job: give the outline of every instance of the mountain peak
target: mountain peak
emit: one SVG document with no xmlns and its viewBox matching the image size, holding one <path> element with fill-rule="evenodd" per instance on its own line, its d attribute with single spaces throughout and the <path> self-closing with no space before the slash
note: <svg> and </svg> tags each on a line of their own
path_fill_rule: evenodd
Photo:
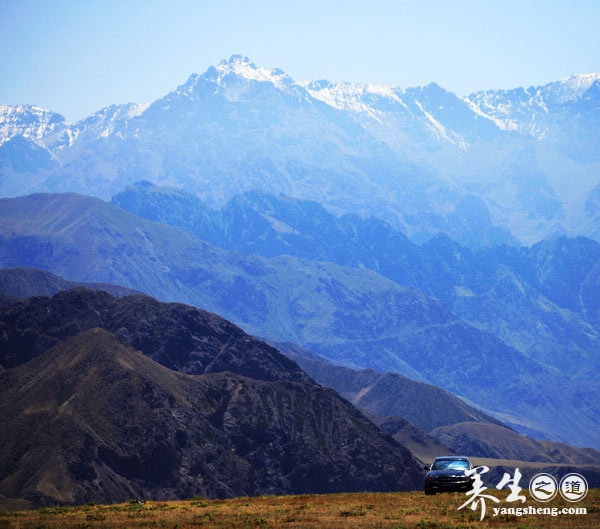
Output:
<svg viewBox="0 0 600 529">
<path fill-rule="evenodd" d="M 51 133 L 58 128 L 63 127 L 66 123 L 64 116 L 35 105 L 18 105 L 14 106 L 0 105 L 0 144 L 4 143 L 16 135 L 20 135 L 34 142 L 40 142 L 43 136 L 48 133 Z"/>
<path fill-rule="evenodd" d="M 229 60 L 224 59 L 216 66 L 209 67 L 204 74 L 192 74 L 183 86 L 178 87 L 177 92 L 189 97 L 199 90 L 207 90 L 211 93 L 220 88 L 233 88 L 226 97 L 236 99 L 240 96 L 240 86 L 256 82 L 265 82 L 271 84 L 282 91 L 295 83 L 282 69 L 256 66 L 248 57 L 236 54 L 231 56 Z"/>
<path fill-rule="evenodd" d="M 579 99 L 596 81 L 600 80 L 600 73 L 592 73 L 588 74 L 578 74 L 570 76 L 549 84 L 544 87 L 549 95 L 555 103 L 563 103 Z"/>
<path fill-rule="evenodd" d="M 233 54 L 228 60 L 224 59 L 219 63 L 219 67 L 224 66 L 233 66 L 239 64 L 247 65 L 255 69 L 256 69 L 256 65 L 253 63 L 249 57 L 238 54 Z"/>
<path fill-rule="evenodd" d="M 228 75 L 233 74 L 249 80 L 270 82 L 279 87 L 293 82 L 291 78 L 280 69 L 276 68 L 259 67 L 254 64 L 248 57 L 240 55 L 232 55 L 229 60 L 222 60 L 219 64 L 216 69 L 219 75 L 219 80 Z"/>
<path fill-rule="evenodd" d="M 574 89 L 578 89 L 584 91 L 588 89 L 595 81 L 600 80 L 600 73 L 589 73 L 587 74 L 576 74 L 562 79 L 558 82 L 562 84 L 567 85 Z"/>
</svg>

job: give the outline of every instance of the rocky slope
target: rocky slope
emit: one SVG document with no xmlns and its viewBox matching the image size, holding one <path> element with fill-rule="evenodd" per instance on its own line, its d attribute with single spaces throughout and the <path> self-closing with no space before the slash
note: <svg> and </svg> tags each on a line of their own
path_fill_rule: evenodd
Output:
<svg viewBox="0 0 600 529">
<path fill-rule="evenodd" d="M 430 432 L 436 428 L 465 422 L 501 423 L 446 391 L 430 384 L 412 380 L 397 373 L 388 372 L 384 373 L 369 369 L 358 370 L 333 364 L 323 359 L 309 358 L 301 353 L 289 352 L 284 345 L 279 347 L 281 351 L 298 363 L 304 371 L 320 384 L 333 389 L 342 396 L 367 413 L 377 417 L 399 416 L 426 432 Z"/>
<path fill-rule="evenodd" d="M 467 453 L 474 457 L 481 457 L 498 459 L 561 464 L 598 466 L 600 459 L 600 452 L 592 449 L 579 449 L 560 443 L 545 441 L 537 441 L 508 429 L 500 425 L 481 423 L 459 423 L 452 425 L 436 428 L 429 434 L 457 453 Z"/>
<path fill-rule="evenodd" d="M 1 416 L 0 495 L 26 499 L 34 505 L 96 501 L 110 502 L 147 498 L 166 499 L 202 495 L 207 497 L 356 490 L 391 490 L 420 487 L 421 472 L 408 451 L 383 433 L 340 396 L 315 384 L 292 362 L 267 345 L 253 339 L 220 318 L 186 306 L 161 304 L 147 297 L 134 296 L 118 299 L 104 293 L 80 289 L 61 292 L 52 298 L 39 297 L 15 302 L 2 312 L 2 361 L 8 368 L 0 373 Z"/>
</svg>

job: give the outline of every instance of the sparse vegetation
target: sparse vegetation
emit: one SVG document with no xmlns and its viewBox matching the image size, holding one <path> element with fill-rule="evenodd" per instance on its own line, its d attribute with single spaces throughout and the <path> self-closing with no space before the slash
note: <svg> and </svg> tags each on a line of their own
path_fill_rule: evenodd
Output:
<svg viewBox="0 0 600 529">
<path fill-rule="evenodd" d="M 480 510 L 457 509 L 464 501 L 464 495 L 458 493 L 426 497 L 422 492 L 388 493 L 367 493 L 320 495 L 274 496 L 225 500 L 200 500 L 196 498 L 190 501 L 130 503 L 107 505 L 95 504 L 76 507 L 55 507 L 32 511 L 0 512 L 0 528 L 31 529 L 37 528 L 50 529 L 98 528 L 131 529 L 152 527 L 185 529 L 200 528 L 252 529 L 257 528 L 329 528 L 450 529 L 518 528 L 522 529 L 551 528 L 596 528 L 600 526 L 600 489 L 592 489 L 580 504 L 570 504 L 557 497 L 542 507 L 585 507 L 588 513 L 584 515 L 508 515 L 494 516 L 489 507 L 485 519 L 480 521 Z M 495 492 L 506 507 L 512 505 L 504 503 L 505 497 L 501 492 Z M 527 504 L 538 508 L 543 505 L 529 500 Z"/>
</svg>

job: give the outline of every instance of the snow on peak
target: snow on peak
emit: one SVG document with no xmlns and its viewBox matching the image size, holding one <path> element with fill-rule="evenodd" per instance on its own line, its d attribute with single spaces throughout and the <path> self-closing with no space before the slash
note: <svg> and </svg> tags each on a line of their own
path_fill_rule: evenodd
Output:
<svg viewBox="0 0 600 529">
<path fill-rule="evenodd" d="M 407 108 L 405 104 L 400 97 L 401 91 L 388 85 L 372 84 L 344 83 L 333 83 L 325 81 L 299 83 L 309 92 L 311 96 L 339 110 L 348 110 L 358 113 L 362 113 L 376 117 L 376 113 L 373 107 L 364 100 L 371 98 L 382 98 L 393 102 Z"/>
<path fill-rule="evenodd" d="M 600 80 L 600 73 L 593 73 L 589 74 L 579 74 L 570 76 L 549 84 L 544 87 L 547 97 L 554 102 L 559 104 L 578 99 L 596 82 Z"/>
<path fill-rule="evenodd" d="M 93 131 L 101 137 L 107 138 L 120 127 L 125 124 L 130 120 L 141 115 L 150 105 L 149 103 L 138 104 L 136 103 L 129 103 L 121 105 L 112 105 L 99 110 L 81 122 L 77 124 L 76 130 L 77 134 L 87 130 Z"/>
<path fill-rule="evenodd" d="M 198 93 L 224 91 L 225 97 L 231 100 L 237 100 L 248 86 L 248 82 L 266 82 L 271 84 L 281 91 L 295 85 L 293 80 L 280 69 L 260 67 L 256 66 L 249 58 L 239 55 L 234 55 L 228 60 L 223 60 L 216 66 L 209 67 L 204 74 L 192 74 L 185 83 L 177 88 L 176 93 L 194 99 Z"/>
<path fill-rule="evenodd" d="M 219 64 L 219 66 L 224 66 L 233 65 L 237 63 L 241 63 L 249 65 L 255 68 L 255 66 L 249 57 L 238 54 L 233 54 L 229 60 L 223 59 Z"/>
<path fill-rule="evenodd" d="M 62 115 L 53 112 L 34 105 L 26 105 L 8 106 L 0 105 L 0 145 L 16 135 L 20 135 L 34 142 L 40 142 L 50 132 L 64 128 L 68 125 Z"/>
<path fill-rule="evenodd" d="M 270 82 L 279 88 L 282 88 L 289 83 L 293 82 L 290 77 L 281 70 L 276 68 L 257 67 L 248 57 L 237 55 L 233 55 L 228 61 L 224 60 L 217 66 L 218 78 L 219 82 L 224 77 L 230 74 L 234 74 L 249 80 Z"/>
<path fill-rule="evenodd" d="M 562 106 L 567 103 L 574 102 L 581 98 L 587 90 L 600 80 L 600 74 L 578 74 L 541 86 L 532 86 L 528 88 L 517 88 L 509 90 L 491 90 L 478 92 L 463 99 L 475 113 L 491 120 L 502 130 L 518 130 L 541 140 L 546 135 L 549 126 L 548 119 L 552 108 Z"/>
</svg>

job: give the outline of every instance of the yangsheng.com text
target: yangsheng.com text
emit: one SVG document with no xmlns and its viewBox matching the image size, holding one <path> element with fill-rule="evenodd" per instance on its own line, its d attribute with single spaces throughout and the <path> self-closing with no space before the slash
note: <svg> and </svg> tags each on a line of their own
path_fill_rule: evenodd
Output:
<svg viewBox="0 0 600 529">
<path fill-rule="evenodd" d="M 547 507 L 537 507 L 530 506 L 526 507 L 508 507 L 504 508 L 497 507 L 493 507 L 493 516 L 506 515 L 524 516 L 531 515 L 549 515 L 553 516 L 566 515 L 583 515 L 587 514 L 587 509 L 583 507 L 566 507 L 562 508 L 554 507 L 553 508 Z"/>
</svg>

